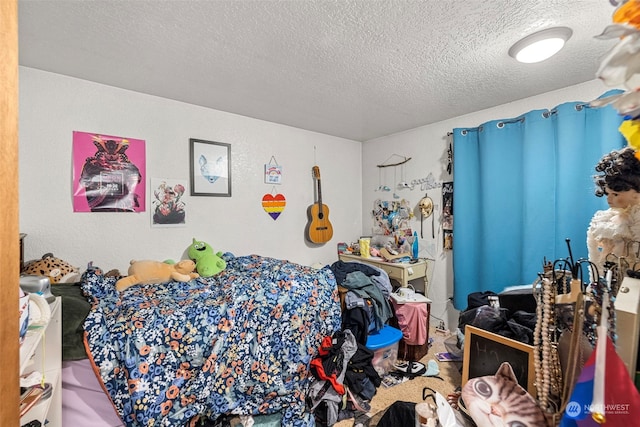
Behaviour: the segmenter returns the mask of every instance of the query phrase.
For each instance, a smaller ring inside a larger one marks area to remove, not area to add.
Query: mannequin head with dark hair
[[[640,203],[640,161],[635,155],[635,151],[628,147],[618,151],[613,151],[603,156],[595,168],[599,174],[593,177],[597,187],[595,193],[597,197],[607,196],[607,201],[610,207],[616,209],[625,209],[633,205]]]

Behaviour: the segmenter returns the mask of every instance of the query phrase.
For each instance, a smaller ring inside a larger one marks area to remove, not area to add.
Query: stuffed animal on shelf
[[[20,274],[29,275],[44,276],[48,278],[52,284],[61,283],[70,283],[79,281],[81,277],[78,268],[61,259],[54,257],[52,253],[47,253],[41,257],[41,259],[29,262]]]
[[[203,277],[211,277],[223,271],[226,267],[226,262],[221,258],[222,252],[220,251],[215,253],[210,245],[202,241],[197,241],[194,237],[192,243],[188,249],[188,257],[196,262],[196,271]]]
[[[127,276],[120,279],[116,282],[116,290],[121,292],[131,286],[138,284],[149,284],[166,282],[172,279],[176,281],[185,282],[200,276],[195,271],[195,263],[191,260],[183,260],[173,264],[157,261],[146,260],[140,261],[131,260]]]

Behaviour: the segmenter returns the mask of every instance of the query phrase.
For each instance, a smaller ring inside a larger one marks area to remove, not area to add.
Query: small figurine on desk
[[[391,253],[389,249],[385,247],[380,249],[380,253],[382,258],[389,262],[407,262],[411,259],[411,255],[408,253],[398,253],[397,250],[395,255]]]
[[[361,257],[368,258],[371,256],[370,252],[370,248],[371,238],[369,237],[362,237],[359,239],[360,255]]]

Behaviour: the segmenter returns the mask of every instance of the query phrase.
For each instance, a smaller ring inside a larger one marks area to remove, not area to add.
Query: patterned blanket
[[[217,276],[188,281],[134,286],[119,294],[114,287],[116,278],[103,276],[99,270],[86,272],[82,285],[83,292],[94,303],[84,325],[87,351],[117,411],[127,426],[168,426],[197,425],[198,420],[215,419],[222,414],[256,415],[281,412],[283,426],[314,426],[313,416],[305,412],[305,398],[310,378],[309,363],[316,355],[321,339],[340,329],[340,307],[335,278],[329,268],[318,270],[285,261],[255,255],[238,257],[225,253],[226,269]]]

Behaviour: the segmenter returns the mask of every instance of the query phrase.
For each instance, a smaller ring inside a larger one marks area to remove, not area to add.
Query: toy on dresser
[[[46,253],[39,260],[29,261],[22,272],[23,275],[42,276],[47,277],[52,284],[61,283],[70,283],[79,281],[81,276],[78,268],[59,258],[54,257],[52,253]]]

